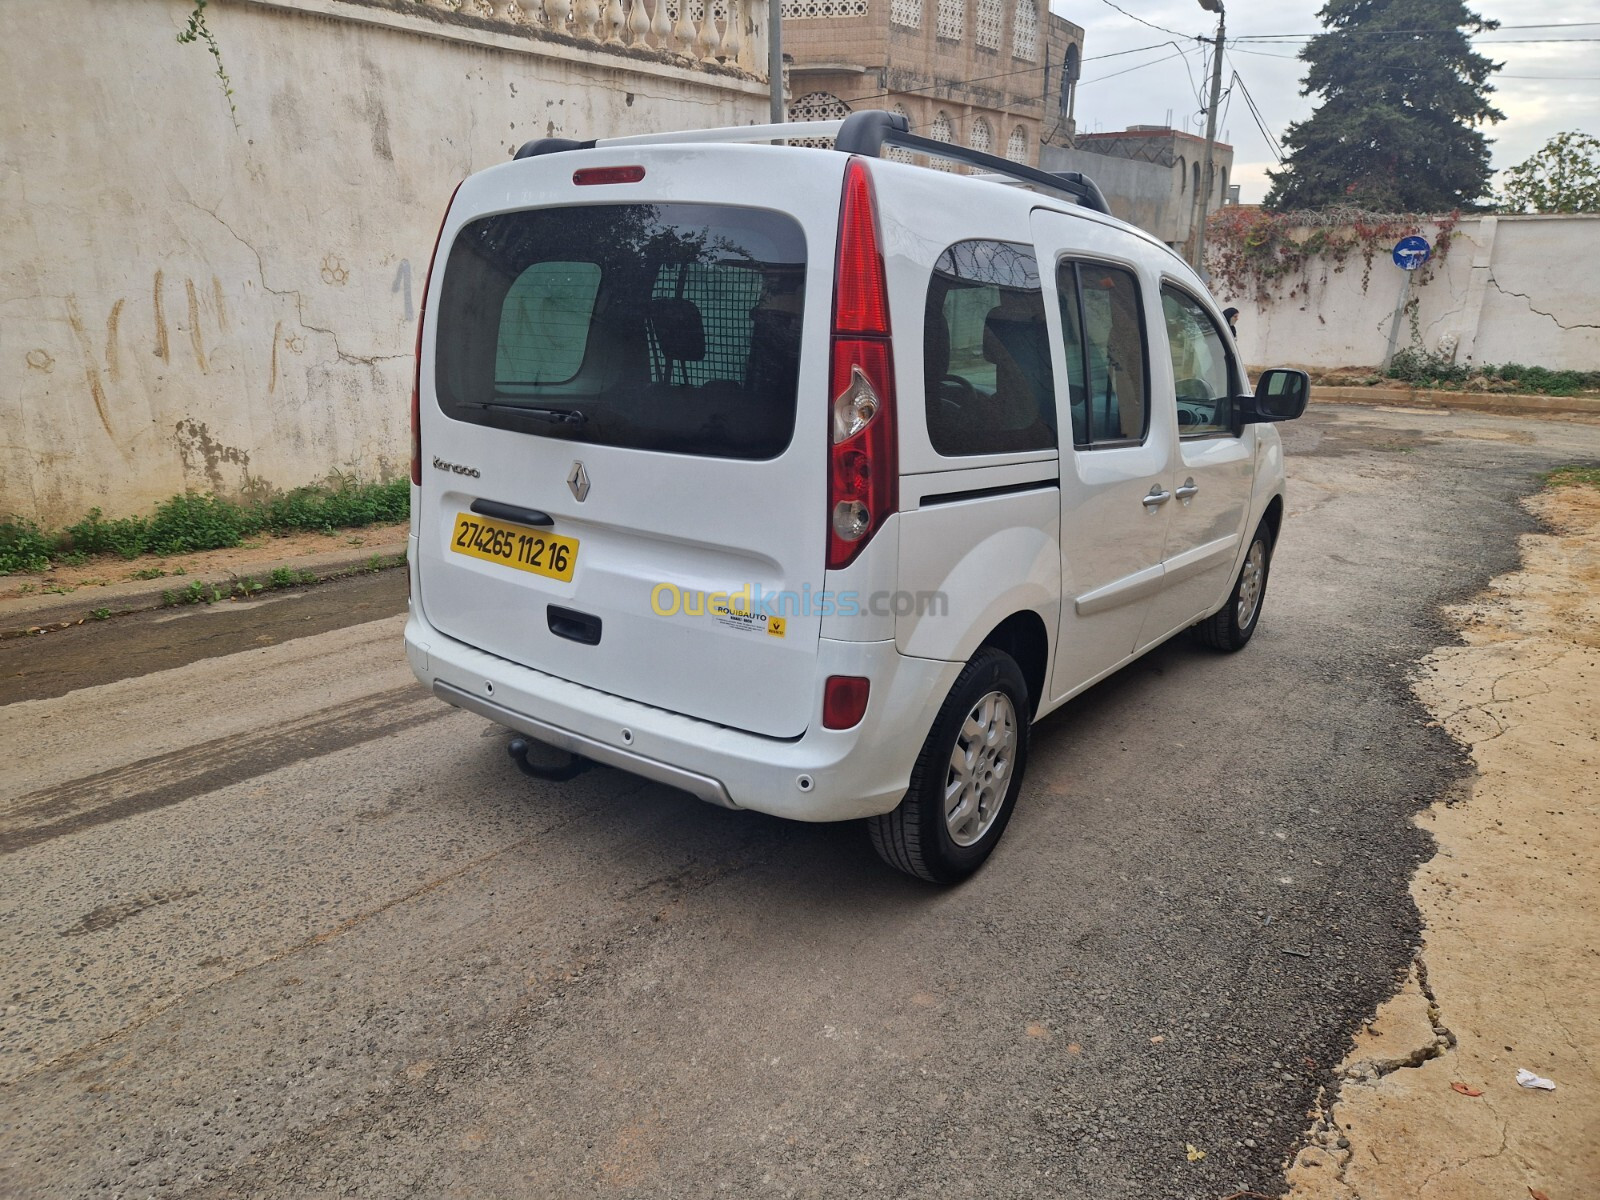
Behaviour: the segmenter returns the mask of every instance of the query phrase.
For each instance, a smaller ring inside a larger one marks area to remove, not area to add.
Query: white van
[[[1112,217],[1094,184],[912,135],[897,114],[864,112],[836,121],[575,142],[547,138],[461,183],[444,220],[421,321],[415,394],[408,656],[417,677],[441,699],[507,727],[519,766],[549,778],[598,762],[672,785],[718,805],[814,822],[867,818],[874,845],[891,865],[934,882],[954,882],[978,868],[1004,832],[1024,777],[1031,722],[1180,630],[1234,651],[1254,632],[1283,511],[1284,470],[1274,421],[1300,415],[1309,389],[1302,372],[1271,370],[1251,389],[1213,301],[1194,273],[1157,240]],[[882,156],[886,146],[968,162],[992,174],[963,176]],[[771,143],[832,136],[832,150]]]

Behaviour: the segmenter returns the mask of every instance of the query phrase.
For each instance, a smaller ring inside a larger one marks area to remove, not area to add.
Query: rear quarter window
[[[925,311],[924,342],[925,403],[930,442],[943,456],[968,456],[1055,448],[1057,444],[1054,389],[1044,303],[1036,258],[1030,246],[1006,242],[975,240],[956,243],[942,253],[931,276]]]
[[[463,226],[446,259],[437,330],[435,383],[440,407],[455,419],[569,440],[715,457],[769,459],[786,449],[794,430],[806,261],[804,231],[786,214],[721,205],[637,204],[535,209],[483,218]]]

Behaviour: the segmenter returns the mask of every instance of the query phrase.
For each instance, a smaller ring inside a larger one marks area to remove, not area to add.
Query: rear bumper
[[[891,642],[820,641],[811,727],[797,739],[775,739],[734,730],[611,695],[501,659],[450,638],[430,625],[414,603],[404,632],[408,660],[418,679],[441,699],[532,738],[688,792],[710,803],[804,821],[836,821],[865,817],[893,810],[905,793],[919,749],[962,664],[903,656]],[[831,674],[866,676],[872,683],[868,710],[861,723],[847,731],[825,730],[820,723],[822,683]]]

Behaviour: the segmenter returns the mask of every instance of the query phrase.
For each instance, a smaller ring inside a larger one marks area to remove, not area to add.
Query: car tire
[[[888,865],[928,882],[951,885],[973,874],[992,852],[1010,820],[1025,771],[1032,709],[1025,679],[1013,658],[995,647],[983,647],[961,671],[938,714],[918,756],[905,797],[892,812],[870,818],[868,828],[873,847]]]
[[[1189,633],[1194,640],[1205,646],[1228,652],[1238,651],[1248,643],[1259,623],[1270,570],[1273,545],[1272,532],[1264,520],[1255,532],[1227,602],[1218,612],[1191,627]]]

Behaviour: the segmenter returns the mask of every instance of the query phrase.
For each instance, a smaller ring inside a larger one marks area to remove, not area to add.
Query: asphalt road
[[[404,580],[394,572],[241,604],[144,615],[0,646],[0,960],[7,1003],[0,1032],[0,1194],[51,1197],[714,1195],[1220,1198],[1246,1189],[1270,1194],[1350,1031],[1394,986],[1418,939],[1407,880],[1430,846],[1410,816],[1462,782],[1464,761],[1408,695],[1407,672],[1444,634],[1435,609],[1512,567],[1528,520],[1516,503],[1551,466],[1600,458],[1600,425],[1329,407],[1288,428],[1291,504],[1257,639],[1235,657],[1172,643],[1074,702],[1036,729],[1029,785],[1003,845],[980,876],[955,890],[933,890],[881,868],[857,826],[803,826],[719,809],[606,769],[550,786],[517,775],[497,729],[436,702],[412,682],[399,647]]]

